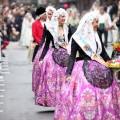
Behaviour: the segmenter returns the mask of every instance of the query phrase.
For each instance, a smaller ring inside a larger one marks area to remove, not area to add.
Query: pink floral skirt
[[[39,65],[39,59],[43,50],[44,46],[44,43],[42,47],[40,48],[42,49],[39,49],[35,57],[33,66],[32,75],[32,91],[35,92],[39,84],[39,79],[40,81],[39,75],[41,71],[41,69]]]
[[[53,107],[56,106],[57,103],[60,98],[60,94],[62,83],[63,83],[66,70],[66,67],[59,66],[58,64],[54,62],[52,55],[52,54],[54,50],[54,48],[50,48],[52,49],[49,49],[43,60],[43,64],[42,62],[40,69],[41,69],[39,76],[39,83],[37,89],[35,93],[35,103],[38,105]]]
[[[56,108],[54,116],[54,120],[120,120],[120,89],[117,82],[114,78],[114,76],[112,80],[111,77],[112,75],[109,74],[111,80],[111,82],[109,85],[106,83],[102,86],[107,86],[104,88],[100,88],[102,87],[96,86],[91,82],[95,77],[99,79],[99,77],[104,79],[109,78],[106,73],[107,70],[108,74],[109,72],[108,68],[107,68],[101,64],[96,63],[97,68],[99,68],[96,73],[96,75],[94,74],[95,75],[92,74],[93,68],[93,66],[89,66],[91,72],[87,72],[89,76],[87,80],[87,76],[84,73],[83,67],[84,61],[79,61],[75,63],[72,73],[70,82],[66,82],[64,77],[64,82],[62,85],[61,89],[61,93],[59,101],[57,105],[56,104]],[[99,73],[99,69],[103,69],[103,71],[104,73]],[[91,77],[91,81],[89,81],[90,79],[90,75]],[[88,69],[87,67],[86,70]]]

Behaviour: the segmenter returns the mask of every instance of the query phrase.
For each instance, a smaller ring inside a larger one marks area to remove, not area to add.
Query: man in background
[[[36,44],[35,49],[33,54],[33,58],[32,61],[34,61],[34,59],[39,48],[40,42],[42,37],[44,26],[44,24],[47,18],[45,10],[45,8],[41,7],[36,10],[36,14],[37,18],[35,19],[37,19],[32,25],[32,35],[34,39],[34,41]]]

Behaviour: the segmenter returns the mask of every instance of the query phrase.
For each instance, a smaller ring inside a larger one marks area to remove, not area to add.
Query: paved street
[[[32,79],[31,78],[32,68],[32,64],[28,63],[27,56],[27,52],[28,52],[26,48],[22,48],[22,50],[18,45],[18,43],[12,43],[4,52],[6,55],[5,61],[6,59],[8,62],[9,74],[4,74],[4,81],[0,81],[0,84],[5,84],[5,86],[0,86],[0,90],[4,90],[5,88],[5,91],[0,91],[0,120],[53,120],[53,116],[54,110],[53,108],[44,107],[36,106],[34,103],[34,95],[31,89],[31,83]],[[7,64],[7,62],[2,63],[5,64]],[[4,94],[4,98],[3,96]],[[4,101],[4,105],[3,103]]]
[[[10,70],[6,71],[11,73],[7,74],[4,74],[4,81],[0,81],[0,84],[5,84],[5,86],[0,86],[0,90],[4,90],[2,91],[0,91],[0,120],[53,120],[53,118],[54,108],[42,107],[34,105],[34,95],[31,89],[31,83],[32,79],[31,75],[32,71],[32,64],[28,63],[27,54],[28,50],[25,48],[23,48],[19,47],[18,43],[10,43],[9,47],[3,52],[6,54],[6,59],[5,57],[6,62],[3,63],[3,67],[8,66],[7,68]],[[108,47],[107,51],[111,56],[111,47]],[[5,70],[3,73],[6,72]]]

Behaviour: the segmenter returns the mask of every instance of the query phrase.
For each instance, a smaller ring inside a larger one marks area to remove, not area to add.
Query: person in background
[[[14,15],[11,19],[10,26],[11,30],[10,39],[12,41],[18,41],[19,39],[19,32],[17,31],[17,27],[18,27],[16,23],[15,22],[15,18]]]
[[[0,40],[1,44],[1,56],[4,57],[5,57],[5,54],[3,52],[4,49],[8,46],[9,42],[6,36],[5,34],[4,36],[3,28],[2,30],[3,27],[2,26],[3,22],[1,14],[0,16],[0,38],[1,42]]]
[[[25,14],[24,10],[20,9],[19,8],[19,7],[16,8],[15,21],[16,25],[16,29],[20,34],[21,36],[21,32],[22,26],[23,18]]]
[[[20,45],[23,46],[24,46],[28,48],[28,47],[30,43],[32,39],[33,41],[32,32],[32,24],[34,21],[33,17],[32,17],[31,13],[26,13],[26,15],[24,17],[22,25],[22,29],[20,39]]]
[[[107,11],[105,11],[109,14],[112,7],[112,3],[110,3],[109,5],[108,3]]]
[[[70,25],[72,34],[75,32],[78,26],[79,22],[79,18],[77,17],[77,13],[72,13],[72,14],[68,21],[69,25]]]
[[[10,42],[10,35],[11,31],[10,20],[6,15],[4,18],[4,29],[6,33],[7,38]],[[5,34],[5,33],[4,32],[4,34]]]
[[[45,8],[41,7],[36,10],[37,19],[32,25],[32,34],[34,41],[36,44],[36,46],[34,52],[32,61],[34,61],[34,59],[39,48],[39,47],[41,40],[44,28],[44,23],[45,23],[47,18]]]
[[[105,12],[104,7],[100,7],[99,18],[99,29],[101,38],[102,38],[102,34],[104,34],[104,39],[105,37],[104,41],[104,45],[107,49],[108,37],[108,30],[112,29],[114,26],[113,27],[111,19],[109,15],[109,14]]]
[[[31,13],[33,18],[36,19],[36,12],[35,14],[36,8],[34,4],[32,4],[31,7],[30,13]]]
[[[53,21],[54,19],[53,19],[53,15],[55,13],[56,9],[51,6],[49,6],[46,8],[46,15],[47,15],[47,19],[44,26],[44,30],[43,33],[45,33],[42,35],[42,38],[39,49],[36,55],[34,60],[34,63],[33,63],[33,71],[32,71],[32,89],[33,91],[36,92],[36,90],[37,89],[36,86],[38,86],[39,83],[39,80],[40,80],[40,71],[41,71],[40,66],[39,66],[39,58],[41,56],[42,50],[43,50],[44,46],[45,43],[44,43],[45,42],[44,36],[46,38],[47,35],[46,36],[44,34],[47,34],[44,31],[46,31],[46,29],[48,29],[53,26],[54,23],[54,21]]]
[[[114,21],[112,20],[116,17],[114,16],[117,16],[118,12],[118,5],[117,0],[115,0],[112,6],[112,8],[111,8],[109,13],[112,21]]]
[[[91,11],[95,11],[99,12],[99,5],[96,1],[94,2],[93,3],[91,9]]]
[[[71,8],[72,13],[78,13],[78,11],[75,5],[73,5],[75,4],[71,5],[70,10]]]
[[[72,12],[70,8],[69,8],[67,9],[66,10],[66,11],[68,15],[68,19],[70,19],[72,15]]]

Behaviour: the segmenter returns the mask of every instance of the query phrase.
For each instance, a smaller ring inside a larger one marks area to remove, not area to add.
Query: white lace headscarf
[[[47,19],[45,23],[45,24],[48,29],[51,25],[52,27],[53,21],[53,19],[49,20],[48,16]],[[53,15],[56,11],[56,9],[54,7],[50,6],[49,5],[46,9],[46,15],[47,13],[50,9],[53,13]]]
[[[86,13],[81,20],[78,27],[76,31],[72,36],[68,46],[67,49],[69,54],[71,54],[71,49],[72,37],[76,42],[89,57],[91,57],[92,60],[93,58],[93,57],[95,54],[100,56],[100,55],[102,51],[102,47],[97,31],[94,31],[93,29],[92,22],[98,20],[98,16],[97,12],[93,11],[92,12]],[[89,46],[89,48],[87,51],[84,47],[85,45]],[[98,49],[96,43],[96,41],[98,45]]]
[[[65,40],[65,41],[68,45],[68,27],[66,23],[67,19],[67,12],[62,8],[58,9],[54,14],[52,20],[53,20],[53,24],[52,27],[51,27],[48,29],[52,35],[54,39],[54,44],[57,49],[59,47],[58,42],[58,30],[59,24],[58,19],[60,16],[65,15],[65,24],[63,25]]]
[[[47,12],[50,10],[54,13],[56,10],[54,7],[50,6],[49,5],[46,9],[46,13]]]

